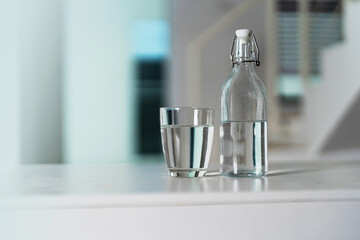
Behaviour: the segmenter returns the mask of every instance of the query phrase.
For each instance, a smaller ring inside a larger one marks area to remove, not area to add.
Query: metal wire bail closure
[[[260,52],[256,38],[254,33],[252,33],[252,34],[254,41],[257,53],[256,55],[254,51],[255,57],[255,62],[256,66],[260,66]]]
[[[233,56],[234,44],[236,40],[236,35],[235,35],[232,42],[232,46],[230,54],[230,58],[232,65],[234,63],[233,60]]]

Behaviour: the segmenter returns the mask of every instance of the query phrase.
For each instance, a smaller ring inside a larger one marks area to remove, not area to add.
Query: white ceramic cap
[[[250,29],[239,29],[235,31],[236,37],[241,38],[246,38],[250,37],[250,36],[252,32]]]

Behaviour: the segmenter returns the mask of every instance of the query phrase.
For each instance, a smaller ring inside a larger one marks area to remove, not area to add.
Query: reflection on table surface
[[[143,194],[176,193],[234,193],[249,192],[322,190],[351,189],[360,189],[360,161],[334,162],[312,162],[274,163],[270,165],[270,170],[266,178],[234,178],[217,175],[200,178],[171,178],[168,174],[164,163],[151,163],[143,164],[139,163],[76,165],[57,164],[47,165],[24,165],[2,174],[0,184],[0,195],[7,196],[40,196],[49,195],[53,196],[60,195],[114,195]]]

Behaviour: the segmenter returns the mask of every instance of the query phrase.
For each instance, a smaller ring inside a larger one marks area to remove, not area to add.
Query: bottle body
[[[246,58],[240,58],[234,63],[232,72],[223,85],[221,92],[220,103],[221,107],[220,150],[221,171],[223,175],[229,176],[248,177],[260,177],[265,175],[268,171],[267,148],[267,106],[266,91],[264,86],[254,70],[254,62],[246,60]],[[251,55],[249,55],[248,59],[251,59]],[[252,51],[250,47],[248,51]]]

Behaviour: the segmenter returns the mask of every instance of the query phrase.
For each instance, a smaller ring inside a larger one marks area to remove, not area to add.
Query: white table
[[[258,179],[211,176],[198,179],[179,179],[169,177],[163,163],[135,163],[92,165],[24,165],[2,174],[0,178],[0,239],[8,240],[35,239],[88,239],[233,239],[360,239],[360,161],[336,161],[328,162],[324,161],[316,163],[281,163],[269,165],[271,171],[268,177]]]

